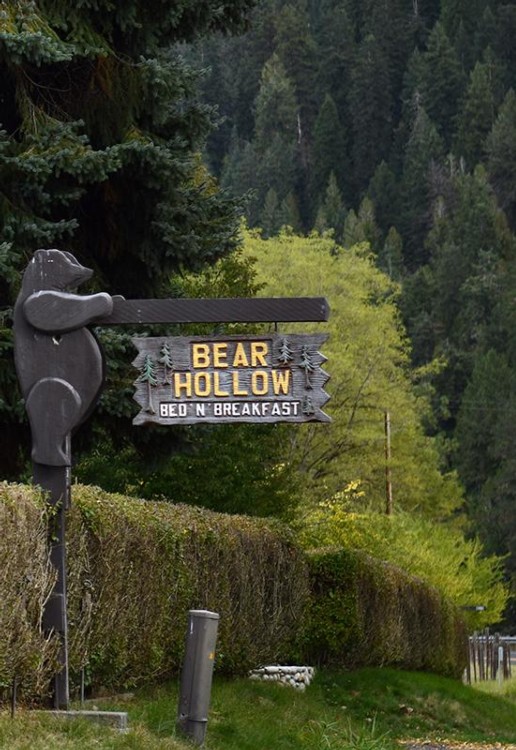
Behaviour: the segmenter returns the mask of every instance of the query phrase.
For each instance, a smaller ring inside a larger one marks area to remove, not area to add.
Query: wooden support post
[[[70,468],[66,466],[50,466],[33,463],[33,481],[48,494],[48,500],[53,512],[49,530],[50,559],[57,572],[56,583],[44,610],[43,621],[44,630],[48,632],[52,630],[58,634],[60,641],[58,658],[61,669],[54,677],[53,703],[55,709],[68,709],[69,705],[68,644],[68,631],[66,606],[67,600],[65,531],[66,513],[70,500]]]

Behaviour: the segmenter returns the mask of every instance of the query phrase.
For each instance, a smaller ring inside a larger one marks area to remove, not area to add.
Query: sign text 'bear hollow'
[[[318,350],[328,337],[324,334],[268,334],[264,335],[213,337],[176,337],[136,338],[132,339],[140,352],[133,363],[140,373],[136,381],[135,399],[142,409],[132,422],[139,424],[152,422],[164,425],[205,423],[244,422],[330,422],[330,417],[321,410],[329,398],[323,387],[330,376],[321,368],[327,358]]]

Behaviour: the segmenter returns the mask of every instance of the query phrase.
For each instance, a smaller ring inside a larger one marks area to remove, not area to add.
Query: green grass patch
[[[399,741],[418,738],[422,741],[446,739],[454,743],[479,742],[487,745],[516,743],[516,686],[506,683],[507,695],[501,695],[461,684],[457,681],[433,675],[372,668],[349,672],[320,672],[305,694],[277,684],[218,678],[214,681],[206,750],[400,750]],[[178,697],[178,684],[169,684],[124,697],[89,701],[88,708],[93,704],[99,709],[128,711],[130,732],[123,734],[83,722],[61,722],[20,710],[13,721],[6,713],[0,716],[0,747],[12,750],[46,750],[57,747],[67,750],[83,750],[95,747],[101,750],[187,750],[193,746],[175,737],[175,721]]]
[[[511,678],[498,682],[498,680],[491,680],[474,683],[474,688],[486,694],[505,698],[514,701],[516,704],[516,676],[511,677]]]

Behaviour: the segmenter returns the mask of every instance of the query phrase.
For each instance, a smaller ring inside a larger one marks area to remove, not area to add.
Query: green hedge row
[[[464,663],[464,633],[458,613],[432,589],[391,567],[355,552],[326,552],[308,556],[298,548],[289,530],[276,522],[215,513],[186,506],[140,501],[103,492],[97,488],[74,486],[67,534],[70,656],[72,674],[85,665],[93,688],[118,689],[177,674],[182,657],[188,609],[207,608],[221,613],[216,668],[235,675],[259,664],[300,660],[349,666],[364,664],[394,664],[458,675]],[[16,674],[28,695],[42,695],[55,663],[56,641],[41,632],[41,611],[54,579],[45,548],[47,511],[37,490],[3,483],[0,488],[0,684],[7,686]]]
[[[336,549],[317,551],[310,555],[310,580],[311,598],[305,635],[305,652],[312,662],[348,667],[372,665],[396,665],[408,669],[431,671],[450,676],[460,677],[466,665],[467,629],[457,608],[434,588],[390,564],[373,558],[358,550]]]
[[[308,600],[308,582],[305,559],[287,531],[271,522],[239,516],[230,516],[185,506],[134,500],[89,487],[76,487],[69,527],[69,585],[70,649],[72,666],[88,663],[96,684],[119,686],[167,676],[177,671],[183,651],[188,609],[209,609],[220,613],[217,662],[219,669],[231,673],[243,672],[263,661],[276,661],[288,650],[295,637]]]
[[[45,636],[41,628],[41,616],[44,603],[56,579],[48,561],[46,538],[47,534],[47,516],[43,499],[39,493],[25,486],[0,484],[0,688],[9,688],[15,675],[22,679],[26,695],[42,695],[47,689],[52,668],[56,665],[56,641]]]

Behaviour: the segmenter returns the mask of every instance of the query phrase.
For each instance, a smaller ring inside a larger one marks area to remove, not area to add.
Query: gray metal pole
[[[199,745],[203,744],[206,735],[217,635],[219,614],[205,610],[190,610],[189,614],[185,656],[182,673],[177,722],[177,729]]]

